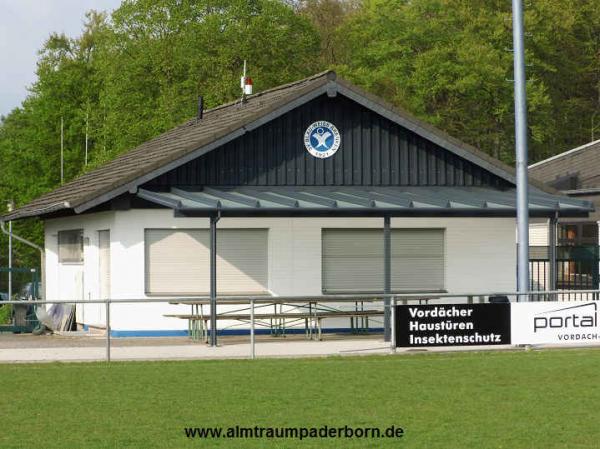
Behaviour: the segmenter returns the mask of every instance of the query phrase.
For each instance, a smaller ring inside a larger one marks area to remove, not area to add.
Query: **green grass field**
[[[141,448],[265,448],[511,448],[600,448],[600,349],[578,350],[443,354],[313,359],[113,363],[0,365],[0,448]],[[404,427],[405,435],[402,439],[266,439],[240,440],[185,438],[184,426],[247,426],[359,426],[384,428],[391,425]]]

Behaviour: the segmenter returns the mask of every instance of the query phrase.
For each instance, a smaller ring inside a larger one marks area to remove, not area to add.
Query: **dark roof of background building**
[[[587,193],[596,193],[600,192],[600,139],[554,156],[529,166],[529,173],[540,182],[543,182],[556,189],[568,194]]]
[[[109,162],[46,194],[2,217],[4,221],[52,214],[60,211],[83,212],[125,193],[136,193],[139,186],[161,174],[221,146],[225,143],[325,93],[335,94],[340,93],[442,147],[504,179],[515,185],[514,169],[493,158],[485,153],[445,133],[351,84],[339,79],[333,71],[326,71],[301,80],[248,96],[246,102],[236,101],[205,111],[202,120],[193,119],[144,143]],[[540,189],[554,192],[542,185],[536,186]]]

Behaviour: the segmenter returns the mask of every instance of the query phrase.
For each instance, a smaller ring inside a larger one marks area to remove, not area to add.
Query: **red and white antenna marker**
[[[246,76],[246,60],[244,60],[244,66],[243,75],[241,78],[241,82],[240,86],[242,90],[244,98],[247,95],[251,95],[252,93],[253,82],[251,78],[248,76]]]

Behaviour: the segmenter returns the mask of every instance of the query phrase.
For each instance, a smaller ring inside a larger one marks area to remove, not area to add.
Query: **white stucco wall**
[[[146,298],[144,290],[144,228],[209,228],[208,218],[175,218],[170,210],[132,210],[99,213],[70,218],[53,219],[46,222],[46,293],[48,298],[68,299],[66,286],[73,280],[73,271],[79,269],[83,274],[83,298],[97,298],[99,293],[98,277],[98,230],[111,230],[111,283],[112,297],[116,299],[133,299]],[[445,287],[451,293],[474,292],[513,291],[516,284],[515,222],[513,218],[392,218],[392,228],[445,228]],[[321,228],[382,228],[382,218],[222,218],[218,224],[219,228],[269,228],[269,290],[275,295],[321,295]],[[164,318],[164,313],[189,313],[189,307],[164,304],[130,305],[114,305],[111,309],[111,325],[114,330],[160,330],[187,329],[187,323],[181,320]],[[85,245],[83,266],[75,267],[57,263],[57,236],[58,230],[84,228]],[[83,309],[83,321],[92,324],[102,319],[97,306],[89,305]]]
[[[45,295],[47,299],[69,300],[74,299],[99,299],[98,230],[114,229],[114,221],[115,215],[112,211],[92,214],[49,220],[45,221],[46,285]],[[58,230],[84,229],[84,264],[68,263],[58,263]],[[91,324],[104,324],[104,312],[101,305],[91,304],[77,308],[77,322]]]

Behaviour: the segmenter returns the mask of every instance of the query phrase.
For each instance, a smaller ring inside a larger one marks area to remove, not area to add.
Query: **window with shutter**
[[[76,229],[74,230],[66,230],[58,232],[58,247],[59,263],[83,263],[83,229]]]
[[[383,231],[379,229],[322,229],[322,284],[324,293],[341,293],[345,292],[362,293],[378,293],[383,291],[384,263],[384,252]],[[410,290],[442,290],[444,286],[444,229],[391,229],[391,277],[392,291],[400,292]]]
[[[173,295],[201,295],[208,294],[210,290],[210,238],[209,231],[205,229],[145,229],[145,264],[146,292],[150,294]],[[217,287],[219,294],[254,294],[266,292],[268,283],[268,231],[264,229],[222,229],[217,232]]]

